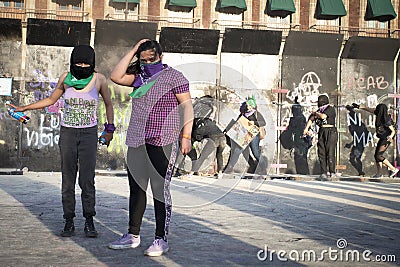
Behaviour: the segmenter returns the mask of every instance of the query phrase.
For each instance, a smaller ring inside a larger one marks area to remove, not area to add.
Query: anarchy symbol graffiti
[[[319,92],[318,88],[322,85],[320,79],[316,73],[314,72],[308,72],[303,76],[301,80],[301,84],[304,85],[302,86],[308,90],[305,91],[310,92],[311,95],[316,94],[320,93]]]
[[[308,102],[313,102],[314,98],[318,97],[319,93],[319,88],[322,84],[320,79],[316,73],[314,72],[308,72],[302,77],[300,82],[297,87],[295,87],[293,91],[289,91],[287,94],[287,98],[293,101],[297,98],[299,103],[307,104],[311,104]]]

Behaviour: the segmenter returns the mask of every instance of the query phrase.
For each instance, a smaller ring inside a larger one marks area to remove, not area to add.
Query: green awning
[[[270,16],[275,17],[281,17],[283,18],[297,11],[296,10],[293,0],[267,0],[266,8],[265,9],[264,13]]]
[[[366,11],[364,19],[367,21],[370,20],[376,20],[381,22],[385,22],[396,18],[398,16],[397,15],[390,0],[368,0],[367,8]]]
[[[197,5],[196,0],[169,0],[169,1],[168,5],[171,6],[190,7],[193,8],[197,7]]]
[[[128,3],[131,3],[140,4],[140,0],[127,0]],[[126,0],[112,0],[113,3],[126,3]]]
[[[347,12],[343,3],[342,0],[318,0],[316,9],[314,17],[318,19],[336,19],[339,17],[346,16]]]
[[[245,0],[220,0],[219,3],[219,7],[222,8],[227,8],[232,7],[244,10],[247,10],[247,6]]]

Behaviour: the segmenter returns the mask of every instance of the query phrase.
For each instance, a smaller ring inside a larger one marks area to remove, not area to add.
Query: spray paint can
[[[30,119],[30,117],[21,112],[15,112],[15,108],[14,108],[11,106],[9,101],[6,102],[8,113],[9,115],[20,122],[24,123],[25,125]]]
[[[104,130],[99,138],[99,143],[102,145],[106,145],[107,141],[103,136],[106,134],[106,130],[105,132]]]

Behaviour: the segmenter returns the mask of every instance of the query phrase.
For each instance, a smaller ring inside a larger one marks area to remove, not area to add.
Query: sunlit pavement
[[[93,239],[86,238],[83,231],[84,223],[81,209],[80,190],[77,186],[77,202],[76,235],[71,238],[62,238],[59,234],[63,227],[60,186],[61,173],[39,173],[29,172],[22,175],[0,175],[0,266],[257,266],[398,266],[400,261],[400,186],[399,179],[372,181],[366,177],[359,180],[343,177],[334,181],[318,181],[318,176],[271,176],[264,179],[245,179],[240,175],[226,175],[221,179],[200,176],[174,177],[171,185],[173,208],[169,239],[170,251],[161,257],[147,257],[142,254],[152,241],[155,227],[154,213],[150,193],[141,231],[142,245],[135,249],[114,251],[107,248],[107,244],[113,241],[127,230],[128,216],[128,182],[126,176],[115,173],[98,172],[96,177],[97,199],[97,215],[94,221],[100,237]]]

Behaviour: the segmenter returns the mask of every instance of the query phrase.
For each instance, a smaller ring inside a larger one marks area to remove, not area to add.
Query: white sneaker
[[[389,177],[391,178],[395,178],[396,176],[399,171],[400,170],[396,168]]]

